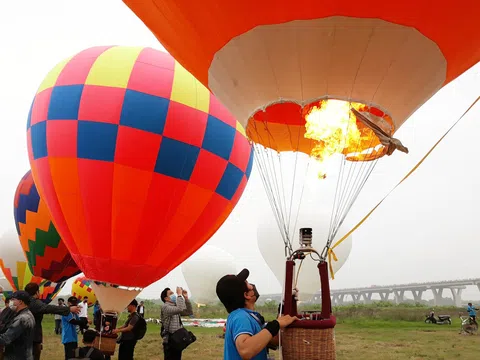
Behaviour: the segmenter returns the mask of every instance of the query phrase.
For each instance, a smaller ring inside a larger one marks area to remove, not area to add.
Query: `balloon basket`
[[[305,360],[336,360],[336,352],[334,328],[325,329],[305,328],[286,328],[282,333],[282,360],[296,360],[300,359]]]
[[[336,318],[332,315],[330,292],[328,274],[328,264],[324,261],[320,261],[318,266],[321,284],[321,293],[322,311],[305,311],[299,314],[297,310],[297,303],[293,294],[293,277],[295,264],[294,260],[287,260],[286,266],[285,293],[284,304],[282,313],[296,316],[300,319],[281,331],[282,360],[336,360],[336,354],[335,335],[334,328],[336,324]]]
[[[108,355],[113,356],[115,352],[116,347],[117,335],[111,334],[106,334],[100,335],[100,334],[96,336],[94,343],[94,347],[99,349],[104,355]]]
[[[98,322],[94,325],[97,331],[97,335],[94,342],[94,347],[99,349],[104,355],[108,355],[110,356],[114,355],[116,347],[118,335],[116,334],[111,334],[111,330],[116,328],[118,318],[117,313],[113,312],[107,312],[103,313],[98,318]],[[109,332],[105,332],[105,326],[110,326]]]

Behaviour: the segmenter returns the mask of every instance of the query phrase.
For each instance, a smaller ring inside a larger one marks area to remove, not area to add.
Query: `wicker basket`
[[[282,357],[283,360],[336,360],[335,339],[334,328],[324,329],[287,328],[281,333]]]
[[[101,335],[103,336],[97,335],[94,342],[93,346],[98,349],[102,351],[105,355],[110,355],[110,356],[114,355],[115,352],[117,336],[115,335]]]

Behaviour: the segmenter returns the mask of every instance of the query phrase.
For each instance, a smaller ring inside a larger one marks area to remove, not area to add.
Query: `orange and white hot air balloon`
[[[230,1],[206,0],[194,3],[186,0],[154,0],[146,2],[124,0],[125,4],[145,23],[169,52],[220,99],[246,129],[248,137],[256,144],[256,161],[284,237],[290,243],[296,233],[291,188],[301,188],[307,169],[295,166],[299,162],[307,163],[309,157],[323,166],[314,170],[321,179],[335,177],[339,187],[332,202],[332,220],[327,245],[331,242],[379,158],[396,150],[409,151],[393,135],[410,116],[441,88],[480,61],[480,29],[477,25],[480,3],[476,0],[446,3],[427,1],[405,0],[399,3],[380,0],[295,1],[285,0],[260,0]],[[331,171],[331,165],[340,162],[340,171]]]

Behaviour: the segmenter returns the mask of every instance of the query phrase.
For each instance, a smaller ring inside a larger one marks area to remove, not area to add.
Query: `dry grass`
[[[453,325],[427,325],[419,322],[366,320],[358,319],[339,324],[336,328],[337,354],[338,360],[357,359],[408,360],[424,359],[441,360],[461,359],[466,360],[476,360],[480,358],[480,336],[469,336],[459,335],[459,321],[455,321]],[[217,337],[221,333],[221,329],[208,329],[196,328],[192,331],[197,335],[198,341],[184,352],[183,360],[203,360],[222,359],[223,347],[223,340]],[[159,334],[159,327],[149,324],[149,331],[145,338],[137,343],[135,360],[158,360],[163,359],[161,342]],[[47,316],[44,325],[45,341],[42,359],[63,359],[63,347],[60,342],[59,336],[49,335],[53,333],[52,321]],[[117,359],[116,355],[111,359]]]

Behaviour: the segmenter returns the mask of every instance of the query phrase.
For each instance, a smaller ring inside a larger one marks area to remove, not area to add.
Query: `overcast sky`
[[[477,135],[480,131],[480,108],[478,104],[442,143],[414,175],[398,188],[354,235],[353,247],[350,257],[333,282],[331,287],[338,288],[461,278],[480,277],[480,262],[476,260],[480,253],[480,226],[478,206],[480,199],[480,171],[478,167],[480,152]],[[148,46],[162,50],[162,46],[122,2],[113,0],[47,1],[0,1],[0,233],[14,227],[12,206],[14,193],[19,180],[29,168],[26,144],[26,120],[30,105],[36,90],[46,73],[59,61],[89,47],[101,45],[125,45]],[[406,122],[396,135],[410,150],[410,154],[397,153],[380,161],[358,201],[348,217],[348,222],[355,225],[411,168],[465,110],[480,93],[480,64],[478,64],[434,96]],[[229,219],[215,235],[209,243],[224,249],[236,258],[237,266],[250,268],[254,281],[261,293],[280,292],[280,287],[260,255],[256,242],[256,230],[258,222],[273,216],[255,167],[243,197]],[[156,299],[164,285],[186,285],[178,268],[166,278],[145,289],[141,296]],[[464,297],[480,298],[478,289],[470,288]]]

